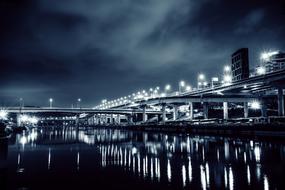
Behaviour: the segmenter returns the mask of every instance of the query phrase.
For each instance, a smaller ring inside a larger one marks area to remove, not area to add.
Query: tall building
[[[248,52],[248,48],[242,48],[236,51],[236,52],[232,54],[232,82],[237,81],[245,79],[249,77],[249,63]]]
[[[266,73],[273,72],[283,69],[285,69],[285,53],[279,51],[277,52],[272,52],[271,54],[267,54],[270,55],[263,60],[264,62],[265,60],[265,65]]]

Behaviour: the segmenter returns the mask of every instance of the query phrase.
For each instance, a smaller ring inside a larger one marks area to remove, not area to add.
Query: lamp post
[[[168,91],[169,93],[171,89],[171,85],[169,84],[168,83],[165,87],[165,91],[166,95]]]
[[[185,82],[184,81],[180,81],[179,84],[179,93],[182,93],[182,88],[186,87],[185,86]]]
[[[53,99],[51,98],[50,97],[49,102],[50,108],[52,108]]]
[[[80,108],[81,108],[80,102],[81,104],[81,98],[78,98],[77,101],[77,107]]]
[[[205,75],[203,74],[199,74],[198,77],[197,84],[197,88],[200,89],[203,84],[203,83],[205,79]]]
[[[227,64],[224,68],[224,73],[223,80],[225,85],[227,85],[231,84],[232,80],[231,71],[231,67],[228,65]]]

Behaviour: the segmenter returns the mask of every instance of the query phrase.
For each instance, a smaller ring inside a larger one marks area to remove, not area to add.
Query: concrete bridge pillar
[[[75,125],[78,126],[79,126],[79,114],[76,114]]]
[[[114,124],[114,115],[112,113],[110,116],[110,124]]]
[[[228,111],[228,102],[223,102],[223,119],[227,120],[228,118],[229,120]]]
[[[148,118],[148,116],[146,112],[146,107],[144,104],[143,109],[143,122],[147,122]]]
[[[279,116],[283,116],[285,115],[284,106],[284,101],[283,90],[282,88],[278,88],[278,114]]]
[[[194,109],[193,105],[193,102],[189,102],[189,112],[190,120],[193,120],[194,118],[194,114],[193,107]]]
[[[178,112],[179,106],[178,105],[174,105],[173,108],[173,119],[174,121],[178,119]]]
[[[244,112],[244,118],[248,118],[249,114],[247,113],[249,113],[248,108],[248,102],[244,102],[243,104]]]
[[[20,127],[21,126],[21,122],[20,117],[21,119],[21,113],[17,113],[16,117],[17,123],[17,127]]]
[[[121,122],[121,117],[119,113],[117,116],[117,122],[116,122],[119,126]]]
[[[131,124],[133,123],[133,115],[127,115],[128,123]]]
[[[266,103],[264,99],[261,99],[260,103],[261,101],[261,116],[263,117],[267,117],[267,107]]]
[[[165,122],[166,122],[167,118],[166,115],[166,104],[163,104],[162,107],[162,121]]]
[[[203,111],[204,119],[208,119],[208,102],[203,102]]]

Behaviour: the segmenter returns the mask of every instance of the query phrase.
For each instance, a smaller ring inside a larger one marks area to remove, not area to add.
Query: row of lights
[[[144,90],[140,91],[131,95],[130,95],[113,100],[109,101],[107,101],[107,99],[102,100],[100,105],[96,106],[95,109],[106,109],[122,105],[129,103],[133,103],[138,100],[140,100],[159,97],[165,97],[170,94],[171,88],[172,88],[170,84],[166,84],[168,85],[165,85],[164,92],[160,93],[159,94],[160,87],[152,88],[150,88],[148,93],[146,90]],[[231,84],[232,80],[231,73],[231,69],[228,65],[224,67],[224,79],[221,84],[227,85]],[[189,92],[193,90],[195,90],[195,87],[194,89],[184,81],[180,81],[179,84],[179,88],[178,92],[176,92],[173,94],[178,95],[184,92]],[[206,80],[206,78],[204,74],[199,74],[197,79],[198,83],[197,85],[197,89],[203,89],[209,86],[209,84]],[[212,88],[216,83],[217,85],[219,81],[218,77],[213,77],[211,83],[212,81]]]

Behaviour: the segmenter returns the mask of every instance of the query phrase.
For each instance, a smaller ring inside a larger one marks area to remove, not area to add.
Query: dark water
[[[154,133],[104,129],[79,130],[58,128],[59,129],[38,129],[29,133],[12,136],[9,140],[0,139],[0,190],[9,189],[184,189],[266,189],[285,189],[285,142],[222,137],[197,136],[182,134],[176,134]]]

